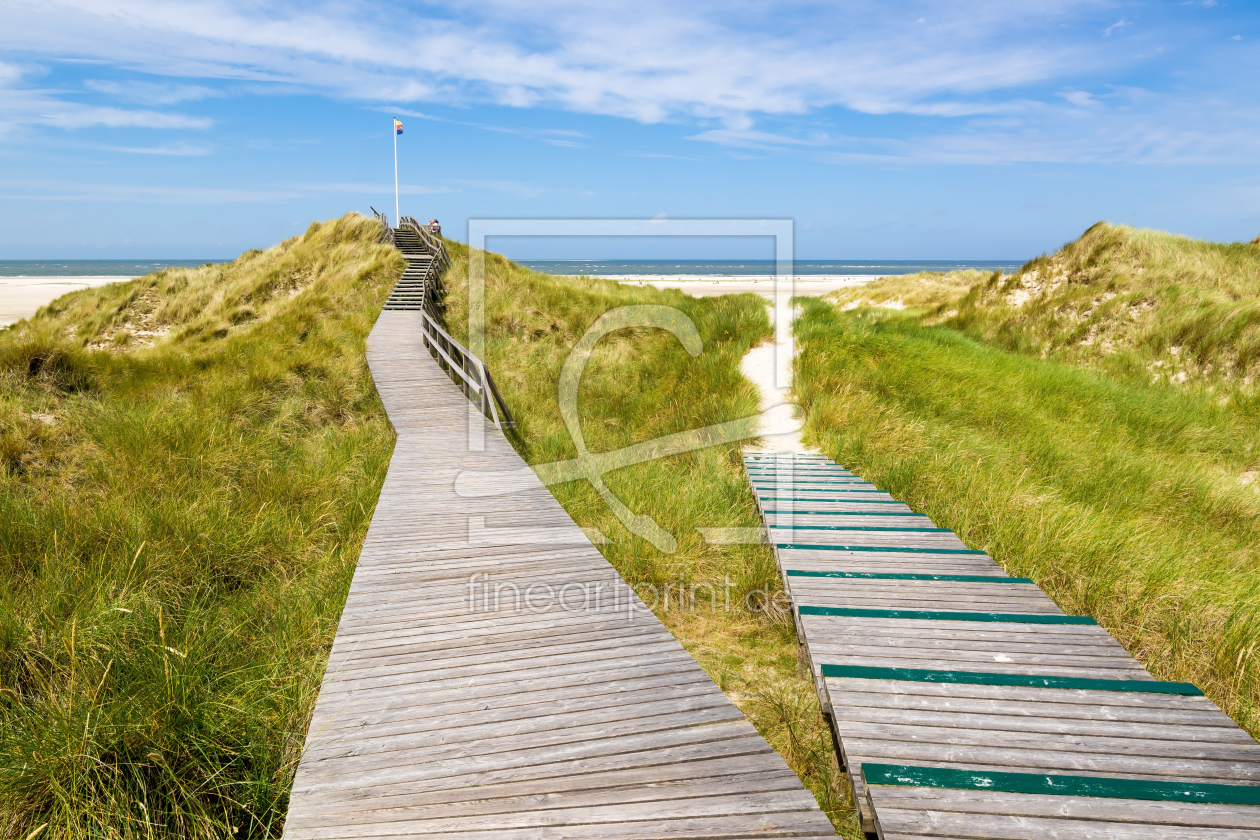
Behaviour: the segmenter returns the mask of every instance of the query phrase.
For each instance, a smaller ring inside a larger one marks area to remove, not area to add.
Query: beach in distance
[[[717,261],[708,260],[522,260],[521,264],[547,274],[571,276],[583,275],[666,288],[676,288],[697,297],[751,292],[769,296],[776,294],[774,260]],[[126,281],[166,267],[192,267],[222,260],[62,260],[0,261],[0,328],[34,314],[39,308],[72,291]],[[866,261],[794,261],[789,266],[790,285],[780,276],[777,294],[820,296],[881,277],[926,272],[945,272],[967,269],[1013,272],[1021,265],[1014,261]]]

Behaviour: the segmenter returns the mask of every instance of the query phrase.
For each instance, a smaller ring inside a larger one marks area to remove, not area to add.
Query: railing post
[[[491,393],[490,376],[484,363],[480,363],[482,394],[482,413],[492,418],[495,428],[502,431],[502,426],[496,404],[495,395]]]

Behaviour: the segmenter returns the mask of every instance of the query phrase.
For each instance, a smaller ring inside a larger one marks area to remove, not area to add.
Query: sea
[[[713,276],[772,275],[777,270],[774,260],[519,260],[522,265],[547,274],[596,276],[685,275]],[[221,258],[182,260],[58,260],[0,261],[0,277],[111,276],[127,277],[144,275],[167,267],[192,267],[228,261]],[[861,260],[857,261],[794,261],[791,272],[796,275],[896,275],[923,272],[946,272],[965,269],[1011,272],[1023,265],[1017,261],[918,261]]]
[[[228,261],[223,259],[207,260],[155,260],[47,260],[25,261],[0,261],[0,277],[47,277],[54,276],[105,277],[110,276],[129,277],[140,276],[169,267],[193,267]]]
[[[670,275],[730,276],[749,275],[765,276],[776,274],[776,263],[772,260],[715,261],[703,260],[517,260],[521,264],[539,272],[561,275],[605,276]],[[796,276],[817,275],[898,275],[922,272],[945,272],[967,269],[1013,272],[1023,265],[1021,261],[915,261],[862,260],[858,261],[795,261],[790,272]]]

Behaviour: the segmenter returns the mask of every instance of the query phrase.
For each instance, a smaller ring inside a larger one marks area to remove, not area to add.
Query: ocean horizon
[[[775,260],[517,260],[521,265],[546,274],[595,276],[604,275],[690,275],[709,276],[772,275],[776,273]],[[909,261],[887,260],[797,260],[792,263],[791,274],[798,276],[822,275],[897,275],[924,272],[945,272],[969,269],[1011,272],[1021,267],[1025,262],[1010,260],[917,260]]]
[[[711,276],[770,275],[775,273],[776,265],[774,260],[570,260],[517,260],[524,266],[546,274],[591,276],[602,275],[688,275]],[[221,259],[70,260],[0,260],[0,277],[109,276],[139,276],[170,267],[192,267],[232,261]],[[922,272],[944,272],[968,269],[1011,272],[1023,265],[1021,261],[969,260],[922,260],[908,261],[886,260],[797,260],[793,264],[791,273],[798,276],[821,275],[895,275]]]
[[[195,267],[208,264],[230,262],[232,259],[207,259],[177,260],[148,259],[144,260],[8,260],[0,261],[0,277],[44,277],[67,276],[94,277],[117,276],[122,277],[141,276],[164,268],[179,267]]]

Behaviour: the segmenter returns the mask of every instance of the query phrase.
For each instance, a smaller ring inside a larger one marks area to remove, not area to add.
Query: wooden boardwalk
[[[831,825],[792,771],[615,572],[494,427],[476,415],[485,451],[469,451],[469,403],[419,342],[419,312],[385,311],[371,334],[367,358],[398,440],[344,609],[294,784],[284,835],[291,840],[363,837],[412,837],[482,840],[835,837]],[[515,472],[508,492],[482,496],[467,471]]]
[[[1189,684],[1158,682],[1091,618],[1065,615],[1031,580],[1009,577],[990,557],[823,456],[746,453],[745,462],[794,611],[802,655],[812,671],[866,829],[884,838],[981,838],[1031,840],[1038,838],[1210,838],[1214,840],[1260,838],[1260,745]]]

